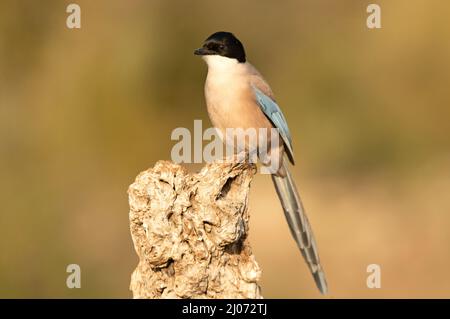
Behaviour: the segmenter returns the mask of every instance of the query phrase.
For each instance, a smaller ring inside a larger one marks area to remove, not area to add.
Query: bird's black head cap
[[[244,48],[242,44],[233,34],[229,32],[222,32],[217,32],[208,37],[204,42],[202,48],[195,50],[194,54],[199,55],[218,55],[230,58],[233,58],[237,60],[241,63],[246,63],[246,57]]]

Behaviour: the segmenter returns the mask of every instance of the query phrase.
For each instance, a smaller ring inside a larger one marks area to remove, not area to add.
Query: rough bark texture
[[[219,163],[207,164],[198,174],[190,174],[181,166],[165,161],[160,161],[152,168],[140,173],[133,184],[129,186],[130,228],[135,248],[140,260],[138,265],[131,277],[130,288],[135,298],[261,298],[258,281],[262,273],[252,253],[247,237],[249,216],[248,203],[250,184],[255,171],[255,166],[243,163]]]

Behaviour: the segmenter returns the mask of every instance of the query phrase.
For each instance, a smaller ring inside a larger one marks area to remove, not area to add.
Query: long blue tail
[[[291,233],[295,240],[314,278],[316,285],[322,294],[326,294],[328,290],[324,272],[320,263],[317,246],[314,237],[311,226],[309,222],[304,209],[294,181],[285,160],[284,160],[282,166],[287,175],[284,177],[272,175],[272,179],[283,208]]]

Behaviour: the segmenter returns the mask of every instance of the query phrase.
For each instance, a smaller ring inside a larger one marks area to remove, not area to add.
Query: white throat
[[[209,72],[213,72],[214,73],[218,72],[223,73],[232,73],[242,68],[243,63],[239,63],[237,59],[225,57],[217,55],[204,55],[203,58],[207,64]]]

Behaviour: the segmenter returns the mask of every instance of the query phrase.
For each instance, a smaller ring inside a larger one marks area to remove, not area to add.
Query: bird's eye
[[[223,50],[224,48],[225,50],[225,47],[222,43],[220,46],[219,44],[219,49]]]

